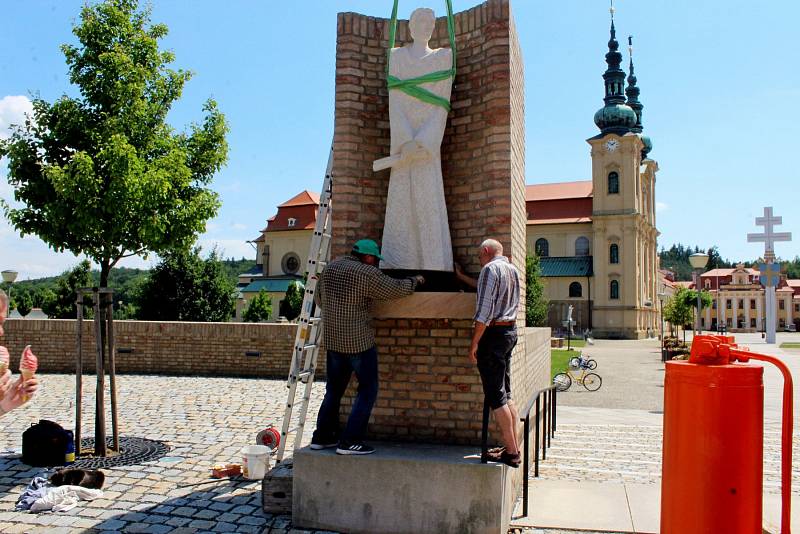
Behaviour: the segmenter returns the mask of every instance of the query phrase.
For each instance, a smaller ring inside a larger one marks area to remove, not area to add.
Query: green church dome
[[[624,130],[623,134],[629,131],[637,125],[637,116],[633,109],[627,105],[623,104],[609,104],[598,110],[594,116],[594,123],[604,132],[611,132],[616,129]]]

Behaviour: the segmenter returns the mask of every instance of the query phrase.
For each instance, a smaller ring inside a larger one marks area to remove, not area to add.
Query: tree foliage
[[[77,289],[79,288],[92,286],[91,265],[88,260],[84,260],[77,265],[72,269],[63,273],[58,280],[55,289],[50,297],[42,303],[43,312],[47,314],[49,318],[64,319],[74,319],[77,315],[76,303],[77,295]],[[87,309],[86,316],[91,318],[92,312]],[[89,299],[86,304],[91,304]]]
[[[19,295],[15,295],[13,299],[14,301],[15,307],[19,314],[23,317],[27,316],[31,311],[33,307],[33,300],[31,296],[26,292]]]
[[[288,288],[285,297],[280,304],[280,315],[285,316],[289,321],[296,319],[300,314],[302,306],[304,291],[304,285],[298,281],[293,281]]]
[[[100,286],[106,287],[110,270],[121,258],[153,252],[161,254],[174,249],[188,250],[219,207],[218,195],[206,186],[226,161],[228,148],[225,138],[228,125],[214,100],[209,99],[204,106],[205,118],[201,124],[193,124],[188,132],[176,133],[165,118],[192,74],[168,67],[175,60],[172,52],[159,50],[159,41],[167,35],[166,25],[150,23],[150,8],[139,9],[138,0],[107,0],[83,7],[78,24],[72,29],[80,44],[62,46],[72,83],[77,86],[80,97],[63,96],[52,104],[38,98],[33,101],[33,117],[13,129],[10,139],[0,141],[0,155],[9,157],[9,182],[21,207],[3,206],[10,222],[21,235],[36,234],[54,250],[84,254],[100,265]]]
[[[525,304],[526,326],[533,327],[537,327],[546,326],[548,321],[548,302],[544,294],[544,286],[541,277],[541,271],[539,257],[534,255],[530,255],[526,257],[526,300]]]
[[[138,301],[140,319],[159,321],[182,321],[221,322],[228,321],[233,313],[235,302],[235,286],[226,275],[216,252],[212,251],[206,259],[200,256],[201,249],[198,247],[190,251],[177,251],[166,254],[141,286]]]
[[[266,291],[262,289],[250,302],[243,314],[243,320],[246,322],[263,322],[268,321],[272,312],[272,304],[270,295]]]
[[[692,280],[692,276],[693,270],[689,261],[689,256],[694,253],[701,252],[701,248],[697,246],[693,247],[680,244],[674,244],[668,249],[662,248],[659,254],[661,268],[671,271],[675,274],[675,280],[684,281]],[[734,263],[722,258],[717,247],[713,246],[704,251],[710,256],[706,268],[708,270],[719,268],[730,268],[734,267]]]

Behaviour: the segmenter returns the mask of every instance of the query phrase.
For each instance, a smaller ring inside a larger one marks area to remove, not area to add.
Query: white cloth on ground
[[[103,491],[79,486],[66,485],[64,486],[54,487],[49,489],[45,496],[36,500],[31,507],[30,512],[39,512],[51,510],[55,512],[65,512],[75,507],[80,500],[93,500],[103,496]]]

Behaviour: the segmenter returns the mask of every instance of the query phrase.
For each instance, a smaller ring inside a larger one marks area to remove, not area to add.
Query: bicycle
[[[578,356],[574,357],[569,360],[568,364],[571,369],[585,368],[588,369],[593,370],[597,368],[597,364],[596,360],[587,358],[582,353]]]
[[[587,372],[589,366],[580,364],[573,369],[571,365],[565,372],[557,373],[553,378],[553,383],[557,391],[562,392],[568,390],[574,381],[584,386],[589,391],[598,391],[602,385],[602,377],[596,373],[591,372]],[[573,371],[577,371],[579,368],[581,372],[580,375],[573,375]],[[578,359],[573,357],[573,360]]]

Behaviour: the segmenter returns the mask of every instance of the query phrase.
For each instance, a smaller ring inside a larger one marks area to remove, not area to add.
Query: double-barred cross
[[[774,242],[791,241],[793,235],[789,232],[775,232],[775,226],[782,224],[782,217],[773,215],[773,207],[764,207],[764,217],[756,217],[756,226],[764,226],[764,232],[760,234],[756,233],[748,234],[747,238],[748,242],[765,242],[765,252],[774,254]],[[771,254],[765,254],[768,256]]]

